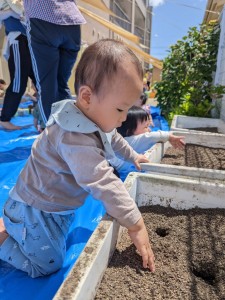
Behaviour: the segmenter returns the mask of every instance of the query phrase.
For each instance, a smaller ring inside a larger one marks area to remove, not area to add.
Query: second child
[[[165,143],[165,142],[169,141],[173,147],[178,148],[183,148],[185,143],[183,136],[177,136],[170,132],[164,131],[160,131],[151,132],[149,125],[149,113],[142,108],[137,106],[134,106],[128,110],[127,118],[117,130],[125,139],[129,144],[137,153],[142,154],[148,150],[156,143],[161,142]],[[111,165],[116,169],[119,174],[121,179],[124,180],[129,173],[138,169],[133,164],[117,155],[117,156],[110,160]]]
[[[151,132],[149,128],[149,115],[142,107],[133,106],[128,112],[127,118],[125,122],[123,122],[121,127],[117,128],[118,132],[124,137],[132,148],[139,153],[143,153],[153,146],[156,142],[165,142],[169,141],[173,147],[178,148],[183,148],[185,144],[183,136],[177,136],[173,134],[173,132],[159,130],[155,132]]]

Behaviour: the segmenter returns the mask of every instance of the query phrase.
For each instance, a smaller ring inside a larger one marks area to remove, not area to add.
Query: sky
[[[151,55],[159,59],[164,59],[168,55],[169,47],[174,44],[180,39],[187,34],[189,28],[191,27],[198,26],[203,20],[206,8],[207,0],[150,0],[150,3],[153,7],[152,25],[151,46]]]

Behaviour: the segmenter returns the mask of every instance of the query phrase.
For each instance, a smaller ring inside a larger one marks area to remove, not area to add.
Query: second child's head
[[[147,95],[144,93],[143,92],[140,96],[140,98],[136,101],[135,106],[137,106],[141,107],[146,104],[146,103],[148,99]]]
[[[117,128],[118,132],[124,137],[129,137],[129,136],[142,134],[148,132],[150,132],[149,125],[149,115],[145,110],[140,107],[136,106],[134,106],[130,108],[128,112],[126,121],[123,122],[121,127]]]
[[[140,97],[142,90],[142,85],[143,71],[139,60],[131,50],[121,42],[115,40],[106,39],[97,42],[88,47],[84,52],[77,66],[75,77],[75,89],[77,96],[77,100],[76,104],[79,109],[102,130],[105,132],[110,132],[115,128],[121,126],[122,122],[126,120],[127,113],[129,109],[136,101]]]

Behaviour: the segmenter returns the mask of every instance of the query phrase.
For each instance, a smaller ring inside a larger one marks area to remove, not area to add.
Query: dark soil
[[[142,207],[141,210],[151,241],[156,260],[156,272],[152,273],[142,267],[141,259],[131,242],[129,236],[125,230],[105,274],[96,295],[95,300],[104,300],[111,299],[122,300],[126,299],[155,300],[225,300],[225,209],[195,209],[182,211],[156,206],[150,207]]]
[[[184,166],[202,168],[210,169],[225,170],[225,149],[213,148],[202,146],[191,144],[186,144],[184,150],[176,149],[172,148],[168,148],[161,162],[162,164],[166,164]]]
[[[218,128],[216,127],[199,127],[195,128],[190,128],[189,130],[204,131],[205,132],[218,133]]]

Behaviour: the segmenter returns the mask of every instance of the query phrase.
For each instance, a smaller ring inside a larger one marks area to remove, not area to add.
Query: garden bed
[[[162,164],[167,164],[183,166],[201,168],[221,170],[225,170],[225,149],[219,148],[215,148],[203,146],[192,144],[186,144],[183,150],[171,148],[171,147],[167,149],[161,161]]]
[[[225,149],[225,135],[223,134],[210,133],[202,132],[197,132],[185,131],[181,132],[177,131],[173,131],[173,134],[179,136],[183,136],[186,144],[193,144],[212,148]],[[157,143],[152,147],[145,153],[151,162],[155,163],[159,163],[167,150],[172,145],[168,142],[164,143]]]
[[[208,132],[215,133],[219,133],[218,130],[218,128],[216,127],[195,127],[197,128],[193,128],[190,130],[199,131]]]
[[[152,273],[142,267],[141,260],[130,240],[126,231],[124,231],[121,237],[111,261],[105,273],[99,289],[95,298],[96,300],[105,299],[152,299],[156,300],[161,299],[196,299],[200,300],[211,299],[224,299],[225,295],[225,254],[224,250],[225,242],[225,226],[224,222],[225,214],[225,209],[205,209],[177,210],[171,208],[158,206],[141,207],[142,213],[152,244],[156,259],[156,273]]]
[[[180,135],[184,136],[186,144],[191,144],[196,146],[188,146],[191,151],[186,150],[187,158],[185,160],[185,150],[179,150],[172,148],[169,142],[156,144],[146,152],[146,155],[150,161],[150,163],[142,163],[141,166],[143,171],[148,172],[153,172],[157,174],[169,174],[172,176],[185,176],[199,178],[199,179],[203,178],[224,180],[225,176],[224,163],[225,139],[224,134],[210,134],[202,132],[187,132],[174,132],[175,135]],[[166,157],[164,157],[166,153]]]
[[[203,131],[212,132],[216,133],[216,132],[225,134],[225,123],[224,121],[220,119],[206,118],[194,117],[178,115],[175,115],[172,121],[171,128],[171,130],[180,131],[189,131],[187,130],[196,131]]]

